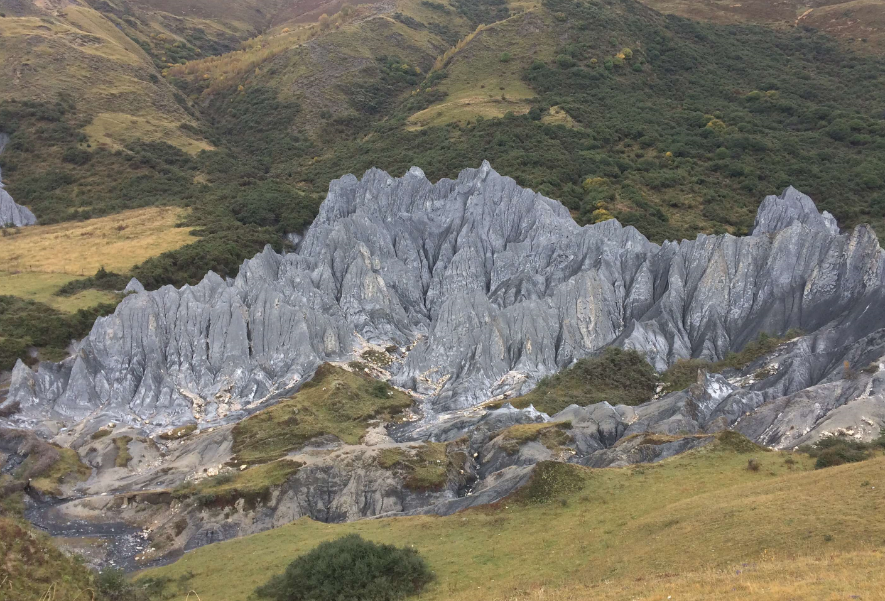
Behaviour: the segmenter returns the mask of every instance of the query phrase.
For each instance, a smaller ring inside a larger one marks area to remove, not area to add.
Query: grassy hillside
[[[645,4],[664,13],[673,14],[688,18],[724,23],[756,23],[784,29],[798,26],[817,29],[837,38],[844,44],[858,51],[880,53],[885,52],[885,3],[880,0],[818,0],[811,2],[792,0],[773,2],[766,0],[751,0],[738,3],[720,0],[642,0]]]
[[[99,12],[84,4],[66,4],[57,10],[45,10],[27,0],[0,0],[0,9],[6,16],[0,19],[0,77],[5,83],[0,90],[0,100],[54,100],[60,95],[74,99],[94,121],[91,126],[91,134],[96,143],[113,147],[132,140],[166,140],[183,148],[197,150],[207,146],[178,128],[182,122],[193,125],[195,121],[169,84],[163,80],[142,48]]]
[[[770,452],[742,452],[725,441],[658,464],[618,469],[593,470],[559,464],[542,464],[534,482],[515,498],[491,506],[444,517],[421,516],[330,525],[304,519],[271,531],[198,549],[169,566],[144,573],[142,577],[166,579],[168,595],[175,596],[178,585],[195,591],[206,601],[246,599],[255,588],[319,542],[355,532],[370,540],[414,547],[427,559],[437,578],[420,599],[656,599],[716,599],[876,598],[881,585],[883,525],[874,517],[885,508],[882,477],[885,458],[813,472],[808,456]],[[759,471],[747,470],[749,457],[761,463]]]
[[[528,114],[459,122],[447,95],[416,112],[406,103],[399,109],[406,126],[394,116],[358,142],[337,143],[332,153],[304,169],[308,181],[322,181],[337,173],[379,165],[400,174],[411,164],[420,164],[431,177],[454,176],[458,170],[486,158],[499,170],[567,204],[581,223],[595,220],[593,212],[601,208],[657,240],[692,237],[699,231],[745,233],[762,197],[792,184],[807,192],[848,226],[867,220],[883,230],[882,127],[883,70],[880,61],[844,52],[823,36],[801,31],[777,32],[756,27],[703,24],[660,15],[633,1],[581,2],[546,0],[543,8],[514,17],[514,32],[537,22],[541,38],[549,21],[555,24],[553,59],[530,58],[518,51],[503,63],[497,46],[483,40],[504,23],[475,35],[435,76],[447,75],[434,88],[468,95],[470,69],[458,69],[459,56],[474,57],[476,71],[496,70],[498,86],[521,91],[513,97],[525,97],[525,85],[536,94]],[[435,127],[433,119],[457,122]],[[517,78],[508,75],[519,65]],[[408,132],[424,122],[429,126]]]
[[[449,57],[442,56],[436,65],[438,73],[443,72],[447,75],[429,92],[445,96],[442,100],[409,116],[409,129],[452,123],[465,124],[480,117],[485,119],[503,116],[509,112],[518,115],[528,112],[537,93],[522,79],[522,71],[535,60],[553,60],[556,47],[555,22],[550,13],[534,10],[524,14],[519,14],[477,30],[451,51]]]
[[[633,0],[544,0],[540,2],[481,2],[307,3],[286,7],[258,1],[227,8],[208,1],[180,4],[116,0],[49,13],[38,8],[11,11],[0,23],[9,33],[0,43],[14,61],[3,62],[10,88],[0,106],[0,130],[13,135],[2,160],[9,191],[45,224],[92,218],[150,206],[189,207],[194,243],[147,259],[121,276],[136,275],[149,287],[197,282],[209,268],[227,276],[266,243],[282,248],[282,234],[304,230],[312,219],[331,179],[377,166],[399,175],[419,164],[431,178],[450,177],[485,160],[520,183],[564,202],[582,225],[614,216],[655,240],[693,238],[698,232],[745,234],[761,199],[791,184],[809,194],[846,228],[865,221],[885,232],[885,66],[869,53],[848,51],[830,38],[802,27],[777,30],[742,24],[701,23],[661,14]],[[205,20],[207,39],[230,33],[230,46],[199,46],[189,31]],[[70,36],[73,20],[97,39]],[[101,299],[93,294],[69,306],[80,307]],[[61,281],[33,283],[44,291]],[[24,64],[40,65],[34,77]]]

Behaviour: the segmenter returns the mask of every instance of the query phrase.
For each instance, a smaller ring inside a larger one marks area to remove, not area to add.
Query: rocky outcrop
[[[27,208],[16,203],[4,188],[2,181],[2,171],[0,171],[0,228],[9,227],[22,227],[36,224],[36,218],[32,212]],[[5,134],[0,134],[0,156],[8,141],[8,136]]]
[[[766,197],[763,201],[758,212],[751,235],[771,234],[787,228],[796,223],[800,223],[811,229],[823,231],[832,234],[838,234],[839,229],[835,218],[828,212],[819,213],[812,199],[790,186],[779,196],[771,195]]]
[[[21,403],[20,423],[55,420],[65,425],[102,412],[148,429],[195,421],[205,424],[232,421],[302,384],[323,361],[349,361],[369,347],[392,353],[384,371],[393,383],[416,394],[426,417],[525,392],[541,377],[612,344],[641,350],[659,370],[680,358],[719,359],[765,332],[780,334],[793,327],[809,333],[815,349],[802,368],[778,384],[784,395],[820,383],[825,375],[821,357],[852,344],[884,326],[885,261],[874,232],[864,225],[841,235],[829,214],[818,215],[811,200],[792,189],[763,202],[751,237],[710,236],[659,246],[614,220],[580,228],[560,203],[521,187],[486,164],[462,172],[457,180],[428,181],[417,167],[398,179],[373,168],[360,179],[350,175],[331,183],[328,196],[296,252],[280,256],[269,248],[244,264],[236,278],[225,280],[211,272],[197,285],[131,294],[112,315],[98,320],[73,357],[59,364],[42,364],[36,372],[19,362],[13,373],[8,401]]]
[[[0,184],[0,227],[22,227],[36,224],[36,218],[32,212],[24,206],[18,205]]]

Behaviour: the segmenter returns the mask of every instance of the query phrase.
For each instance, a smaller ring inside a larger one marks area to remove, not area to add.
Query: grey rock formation
[[[122,292],[125,294],[145,292],[145,288],[137,278],[131,278]]]
[[[811,229],[821,230],[833,234],[838,234],[839,229],[834,217],[828,212],[819,213],[812,199],[790,186],[779,196],[770,195],[765,198],[758,212],[751,235],[771,234],[787,228],[796,223],[800,223]]]
[[[0,228],[7,227],[22,227],[36,224],[36,218],[32,212],[24,206],[17,204],[4,188],[2,181],[2,171],[0,171]],[[8,141],[8,135],[0,133],[0,156]]]
[[[322,361],[351,361],[365,348],[396,349],[386,370],[394,384],[414,392],[429,424],[439,414],[526,392],[541,378],[611,344],[642,350],[655,367],[662,370],[679,358],[719,359],[765,332],[779,334],[796,327],[810,334],[811,349],[773,384],[771,394],[745,390],[726,406],[694,399],[704,414],[696,417],[689,409],[651,404],[636,420],[677,431],[692,420],[700,425],[718,417],[732,421],[748,408],[823,382],[832,359],[885,325],[885,258],[874,233],[865,225],[841,235],[830,216],[818,214],[811,200],[792,189],[764,201],[752,237],[700,236],[695,240],[653,245],[636,230],[613,220],[580,228],[561,204],[521,187],[486,164],[462,172],[458,179],[430,183],[416,167],[399,179],[373,168],[360,179],[350,175],[331,183],[329,194],[296,252],[281,256],[268,249],[244,263],[237,277],[227,281],[211,272],[199,285],[130,294],[111,316],[99,319],[74,356],[59,364],[42,364],[36,373],[20,362],[14,369],[8,401],[21,403],[20,423],[54,420],[67,424],[101,413],[150,430],[195,420],[203,424],[232,421],[302,384]]]

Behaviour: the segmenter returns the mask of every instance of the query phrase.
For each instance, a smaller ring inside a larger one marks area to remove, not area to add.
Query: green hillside
[[[13,137],[2,158],[7,189],[45,224],[89,219],[150,206],[193,208],[178,224],[192,228],[193,244],[150,257],[121,273],[115,282],[135,275],[149,287],[197,282],[210,268],[226,276],[268,242],[281,249],[285,233],[302,230],[310,223],[331,179],[377,166],[397,175],[418,164],[434,180],[486,161],[521,184],[564,202],[581,225],[614,216],[658,242],[710,233],[746,233],[762,198],[793,184],[835,215],[844,228],[868,221],[881,233],[885,228],[885,66],[876,56],[853,50],[810,28],[770,29],[753,25],[704,23],[659,13],[633,0],[545,0],[541,3],[398,0],[395,4],[308,4],[285,8],[271,2],[227,9],[210,2],[182,5],[116,0],[54,13],[12,11],[0,21],[0,53],[14,58],[0,105],[0,129]],[[75,25],[96,38],[73,53],[63,44]],[[229,46],[200,45],[188,32],[205,20],[207,37],[230,40]],[[21,48],[37,40],[25,62],[53,64],[32,74],[23,68]],[[88,87],[90,69],[99,71],[108,83]],[[77,282],[78,289],[101,285],[89,279]],[[47,58],[64,53],[64,65]],[[92,273],[74,265],[81,277]]]
[[[885,507],[882,485],[883,458],[814,472],[810,458],[800,454],[754,451],[725,437],[718,443],[658,464],[595,470],[560,464],[541,464],[532,483],[514,497],[497,504],[444,517],[424,516],[363,521],[345,524],[324,524],[303,519],[275,530],[197,549],[170,566],[144,572],[140,577],[165,584],[165,598],[175,598],[193,589],[204,601],[247,599],[257,586],[320,542],[354,532],[375,541],[416,548],[437,576],[419,599],[541,599],[559,601],[578,599],[787,599],[874,598],[884,559],[881,546],[885,530],[875,518]],[[751,458],[761,464],[757,472],[746,468]]]

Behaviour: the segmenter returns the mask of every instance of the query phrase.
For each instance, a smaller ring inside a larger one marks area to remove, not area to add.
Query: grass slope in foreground
[[[47,536],[29,529],[12,518],[0,516],[0,599],[20,601],[41,600],[69,601],[76,599],[94,599],[95,584],[93,574],[78,559],[69,557],[55,547]]]
[[[304,519],[271,531],[198,549],[169,566],[145,572],[144,576],[168,579],[167,594],[177,594],[175,582],[180,578],[205,601],[245,599],[272,574],[280,573],[293,558],[330,539],[355,532],[372,541],[416,547],[438,577],[419,598],[460,600],[489,599],[668,599],[770,599],[875,598],[883,582],[885,523],[878,518],[885,507],[885,458],[816,471],[806,455],[761,451],[746,454],[747,445],[730,444],[731,434],[715,444],[658,464],[616,469],[593,470],[564,464],[541,464],[547,478],[537,478],[519,498],[445,517],[423,516],[328,525]],[[758,472],[746,469],[750,457],[762,464]]]

